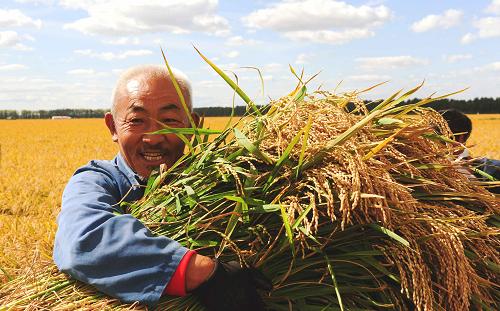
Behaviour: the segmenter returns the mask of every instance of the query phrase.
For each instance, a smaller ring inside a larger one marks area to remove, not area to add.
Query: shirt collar
[[[147,178],[144,179],[142,178],[132,170],[123,157],[120,152],[119,152],[115,158],[116,165],[118,166],[119,170],[123,172],[127,177],[130,181],[132,185],[142,185],[146,184],[147,180]]]

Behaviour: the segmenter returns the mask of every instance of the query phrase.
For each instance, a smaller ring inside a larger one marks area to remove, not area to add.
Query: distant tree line
[[[57,109],[55,110],[39,110],[35,111],[27,110],[18,111],[16,110],[0,110],[0,119],[49,119],[55,116],[68,116],[72,118],[102,118],[108,110],[102,109]],[[465,113],[473,114],[478,113],[489,114],[500,113],[500,97],[496,98],[476,98],[467,100],[447,99],[440,100],[425,106],[431,107],[437,110],[448,109],[453,108],[461,111]],[[237,106],[233,108],[229,107],[203,107],[194,109],[197,113],[208,117],[217,116],[228,116],[232,113],[236,116],[243,116],[247,109],[247,106]],[[416,103],[420,99],[412,99],[402,103]]]

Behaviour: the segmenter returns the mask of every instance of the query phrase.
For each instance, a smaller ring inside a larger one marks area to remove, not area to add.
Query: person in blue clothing
[[[464,145],[462,153],[458,155],[458,159],[471,159],[469,151],[465,146],[466,143],[472,131],[472,123],[471,119],[461,112],[455,109],[447,109],[438,111],[444,118],[453,134],[456,141]],[[484,157],[474,159],[473,163],[476,168],[492,177],[496,180],[500,180],[500,160],[486,158]],[[488,190],[493,193],[500,194],[500,186],[493,187],[489,187]],[[474,174],[478,178],[482,179],[485,177],[479,171]]]
[[[251,268],[243,268],[235,262],[225,263],[199,254],[182,246],[168,237],[156,237],[137,219],[123,212],[119,204],[120,200],[130,202],[142,197],[145,183],[152,170],[162,164],[169,166],[183,155],[184,143],[175,134],[161,135],[148,134],[161,128],[159,121],[171,127],[189,127],[190,123],[173,85],[167,69],[160,66],[148,65],[131,68],[121,75],[113,92],[111,112],[105,115],[105,121],[113,140],[119,147],[119,154],[111,161],[94,160],[77,170],[69,181],[63,193],[61,211],[57,219],[58,225],[54,246],[53,259],[60,270],[79,280],[94,286],[99,290],[124,302],[138,302],[151,306],[156,306],[162,295],[185,295],[191,293],[197,296],[202,304],[209,310],[265,310],[257,289],[269,290],[271,285],[259,272]],[[194,121],[198,123],[199,117],[192,110],[192,93],[189,81],[181,72],[174,72],[175,76],[182,90]]]

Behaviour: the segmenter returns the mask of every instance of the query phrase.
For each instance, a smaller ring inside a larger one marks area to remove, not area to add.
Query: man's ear
[[[119,141],[118,140],[118,137],[115,124],[114,119],[111,113],[109,112],[108,111],[105,115],[105,122],[112,136],[112,140],[115,142]]]

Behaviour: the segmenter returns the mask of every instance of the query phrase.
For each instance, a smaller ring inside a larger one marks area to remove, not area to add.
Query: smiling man
[[[119,154],[111,161],[94,160],[77,170],[68,183],[63,193],[62,208],[58,218],[58,230],[55,238],[53,258],[59,269],[77,279],[94,286],[99,290],[125,302],[138,302],[152,306],[157,304],[163,294],[183,296],[192,291],[208,310],[265,310],[256,289],[263,284],[261,279],[257,279],[255,270],[240,267],[237,263],[222,263],[188,249],[168,237],[156,237],[137,219],[125,213],[120,206],[121,201],[131,202],[143,196],[145,182],[152,170],[162,164],[170,166],[182,156],[185,144],[175,134],[155,135],[150,133],[161,129],[161,122],[171,127],[190,127],[189,117],[182,106],[166,68],[150,65],[131,68],[122,74],[113,92],[111,113],[106,114],[105,121],[114,142],[119,144]],[[190,83],[183,73],[174,72],[190,110],[190,116],[196,124],[200,118],[192,111],[192,97]]]

